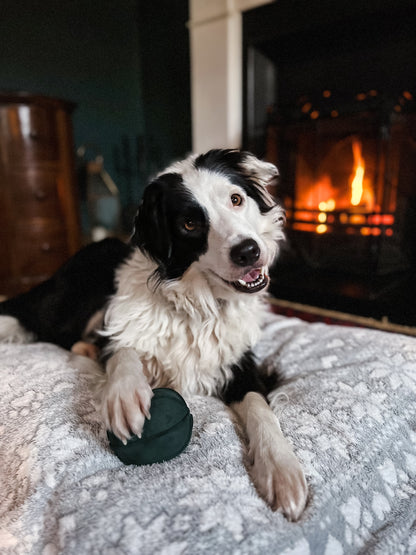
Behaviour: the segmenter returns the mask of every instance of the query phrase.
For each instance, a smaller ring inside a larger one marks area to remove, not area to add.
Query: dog
[[[281,511],[289,520],[298,521],[306,505],[308,491],[303,471],[266,400],[271,377],[261,374],[251,350],[260,337],[261,323],[266,311],[265,294],[269,281],[268,270],[276,257],[284,237],[284,209],[268,194],[267,187],[278,175],[276,167],[245,151],[217,149],[176,162],[155,177],[146,188],[134,222],[134,229],[129,245],[113,238],[85,247],[64,265],[52,278],[28,292],[0,304],[0,341],[48,341],[93,358],[99,356],[105,367],[106,378],[101,394],[101,411],[106,427],[124,442],[133,434],[140,435],[150,408],[153,387],[170,387],[185,395],[217,395],[237,416],[247,437],[252,464],[250,471],[256,489],[272,509]]]

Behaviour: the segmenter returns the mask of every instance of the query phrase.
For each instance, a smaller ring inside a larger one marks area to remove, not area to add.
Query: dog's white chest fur
[[[196,268],[191,267],[181,280],[162,284],[154,291],[147,280],[156,266],[140,253],[136,251],[119,273],[118,291],[110,303],[106,317],[106,332],[111,338],[111,348],[116,350],[125,347],[132,347],[137,351],[143,364],[145,373],[152,387],[169,386],[185,394],[216,394],[231,376],[230,366],[237,363],[245,352],[252,347],[259,337],[259,325],[264,313],[263,302],[259,296],[231,294],[229,299],[216,299],[213,288]]]

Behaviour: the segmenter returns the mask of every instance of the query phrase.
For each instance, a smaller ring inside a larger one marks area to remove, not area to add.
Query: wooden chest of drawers
[[[71,255],[79,249],[81,242],[78,201],[75,177],[71,115],[74,105],[68,102],[56,99],[20,93],[16,94],[0,94],[0,294],[13,295],[26,290],[49,277]]]

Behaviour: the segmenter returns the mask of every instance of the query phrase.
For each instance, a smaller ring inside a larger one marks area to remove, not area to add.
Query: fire
[[[363,193],[363,184],[365,168],[365,164],[362,155],[361,142],[355,138],[352,143],[352,147],[354,162],[354,176],[352,180],[351,187],[351,204],[354,206],[358,206],[361,201]]]
[[[370,237],[391,234],[395,216],[384,211],[380,205],[376,203],[376,193],[380,188],[384,167],[378,158],[376,142],[366,136],[362,137],[355,132],[338,140],[325,142],[321,155],[316,163],[303,154],[303,149],[310,146],[309,141],[300,144],[296,167],[295,197],[291,217],[293,217],[293,229],[309,233],[313,232],[322,236],[342,232]]]

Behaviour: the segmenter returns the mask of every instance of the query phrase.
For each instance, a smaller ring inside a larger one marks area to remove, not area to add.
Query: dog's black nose
[[[252,239],[246,239],[240,243],[232,248],[230,252],[230,257],[233,262],[237,265],[243,267],[247,266],[251,266],[259,259],[260,255],[260,249],[257,243]]]

